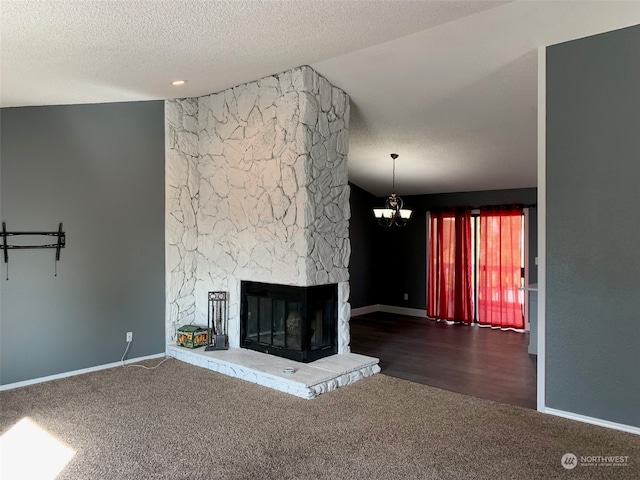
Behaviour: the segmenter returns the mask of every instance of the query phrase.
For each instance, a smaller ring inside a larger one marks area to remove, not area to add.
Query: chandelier
[[[404,227],[412,215],[412,210],[403,209],[403,200],[395,194],[395,161],[398,156],[398,154],[393,153],[390,155],[393,160],[393,173],[392,194],[386,199],[384,208],[374,208],[373,211],[375,217],[380,225],[389,227],[393,226]]]

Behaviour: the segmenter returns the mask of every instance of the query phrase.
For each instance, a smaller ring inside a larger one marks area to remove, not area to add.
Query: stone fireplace
[[[207,292],[212,291],[229,291],[229,345],[232,350],[241,346],[241,281],[250,281],[304,288],[331,284],[337,287],[336,349],[339,354],[349,354],[349,282],[348,266],[350,254],[349,225],[350,212],[347,173],[349,97],[309,67],[305,66],[202,97],[170,100],[165,103],[166,129],[166,327],[168,345],[174,344],[177,328],[185,324],[207,325]]]

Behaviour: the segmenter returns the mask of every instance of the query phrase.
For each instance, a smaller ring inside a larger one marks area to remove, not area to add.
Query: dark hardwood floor
[[[504,403],[536,409],[536,357],[527,353],[528,334],[461,325],[449,325],[423,318],[378,312],[351,318],[351,351],[379,358],[382,373],[415,382]]]

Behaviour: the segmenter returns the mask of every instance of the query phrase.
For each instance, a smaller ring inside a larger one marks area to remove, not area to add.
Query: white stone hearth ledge
[[[204,346],[193,350],[174,345],[167,345],[167,356],[201,367],[307,399],[311,399],[323,393],[329,392],[380,372],[379,359],[353,353],[337,354],[306,364],[275,356],[240,348],[232,348],[228,350],[205,352]],[[286,368],[294,368],[296,373],[285,373]]]

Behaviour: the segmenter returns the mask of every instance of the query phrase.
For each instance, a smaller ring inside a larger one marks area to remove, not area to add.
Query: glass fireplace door
[[[302,345],[301,303],[297,301],[266,297],[247,295],[246,330],[246,339],[264,346],[271,346],[277,348],[283,348],[295,350],[300,350]]]
[[[241,285],[242,296],[241,311],[241,347],[288,358],[293,360],[305,362],[313,361],[337,352],[337,284],[307,287],[279,285],[243,281]]]
[[[308,312],[310,346],[311,350],[316,350],[331,347],[334,341],[335,331],[335,323],[332,314],[332,300],[324,300],[326,301],[315,302],[310,305]]]

